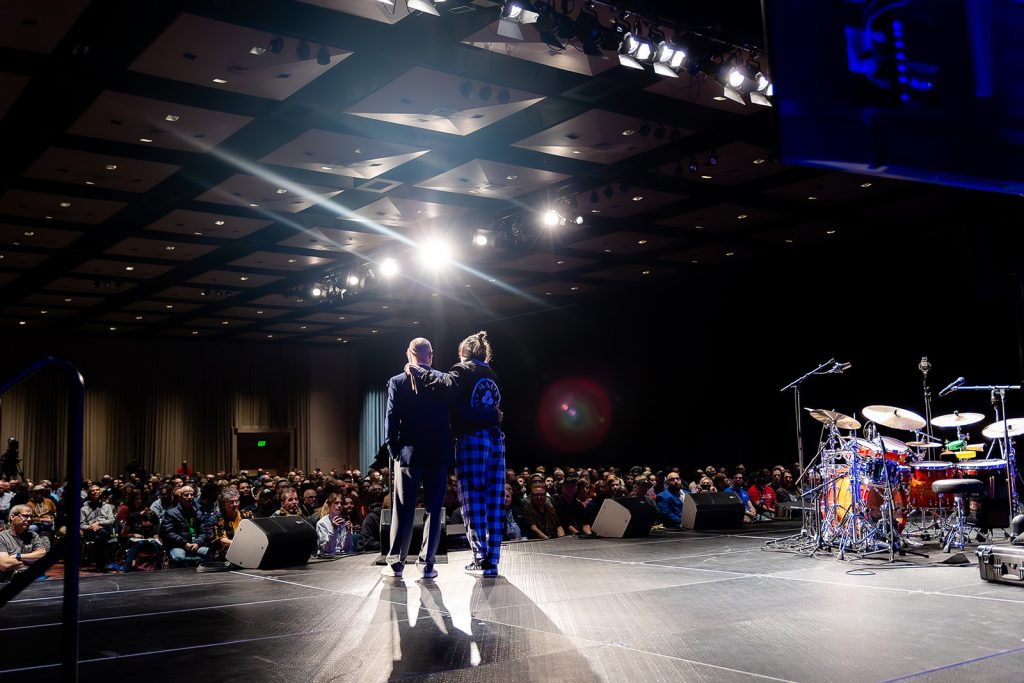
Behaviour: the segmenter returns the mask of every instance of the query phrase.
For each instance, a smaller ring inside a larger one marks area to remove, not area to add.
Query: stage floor
[[[640,539],[566,539],[514,544],[503,549],[502,578],[485,580],[464,574],[468,551],[453,552],[436,581],[422,581],[412,566],[401,580],[381,578],[371,556],[356,556],[290,570],[201,573],[188,570],[82,578],[80,679],[158,681],[208,679],[263,681],[373,681],[396,680],[492,681],[734,681],[761,679],[796,681],[949,680],[1020,680],[1024,669],[1024,590],[982,582],[970,546],[972,565],[875,568],[761,550],[765,539],[786,534],[793,527],[775,523],[732,533],[667,533]],[[50,649],[58,646],[61,583],[39,582],[0,611],[0,673],[52,681],[60,674]],[[932,561],[949,557],[933,550]]]

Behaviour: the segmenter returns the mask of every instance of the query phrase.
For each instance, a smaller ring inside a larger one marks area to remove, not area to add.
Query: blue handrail
[[[54,367],[66,374],[71,390],[69,394],[69,424],[66,467],[67,477],[64,492],[64,504],[67,532],[63,540],[52,548],[44,557],[16,576],[0,592],[0,608],[44,573],[63,553],[64,567],[64,586],[61,647],[62,679],[68,681],[78,681],[79,594],[80,542],[81,538],[80,523],[84,429],[84,380],[78,369],[66,360],[50,356],[42,359],[26,369],[0,384],[0,396],[43,368]]]

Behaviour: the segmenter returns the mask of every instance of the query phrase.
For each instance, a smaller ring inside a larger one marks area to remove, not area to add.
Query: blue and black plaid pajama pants
[[[467,530],[467,537],[476,560],[498,565],[503,531],[504,512],[505,458],[504,435],[499,427],[491,427],[473,433],[459,436],[457,440],[456,461],[459,500]]]

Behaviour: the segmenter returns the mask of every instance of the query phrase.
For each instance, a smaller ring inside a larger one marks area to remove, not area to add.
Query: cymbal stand
[[[800,476],[797,481],[798,491],[801,491],[801,498],[804,498],[799,482],[803,479],[810,466],[805,467],[804,454],[804,444],[802,432],[802,417],[800,393],[800,385],[809,377],[816,374],[825,374],[821,371],[831,365],[835,365],[835,358],[830,359],[781,388],[780,393],[789,389],[794,389],[794,408],[797,440],[798,464],[801,471]],[[806,515],[802,515],[803,523],[799,536],[810,536],[808,528]]]
[[[1021,390],[1021,385],[999,385],[965,386],[953,387],[953,391],[969,390],[990,391],[990,399],[995,412],[996,422],[1003,421],[1004,427],[1004,435],[999,439],[1001,451],[1006,462],[1007,489],[1010,517],[1011,519],[1024,509],[1017,495],[1016,479],[1017,475],[1013,442],[1009,435],[1009,428],[1006,422],[1006,391]]]

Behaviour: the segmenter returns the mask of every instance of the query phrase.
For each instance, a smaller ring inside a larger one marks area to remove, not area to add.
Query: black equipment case
[[[976,550],[981,578],[990,582],[1024,586],[1024,546],[1014,545],[981,545]]]

